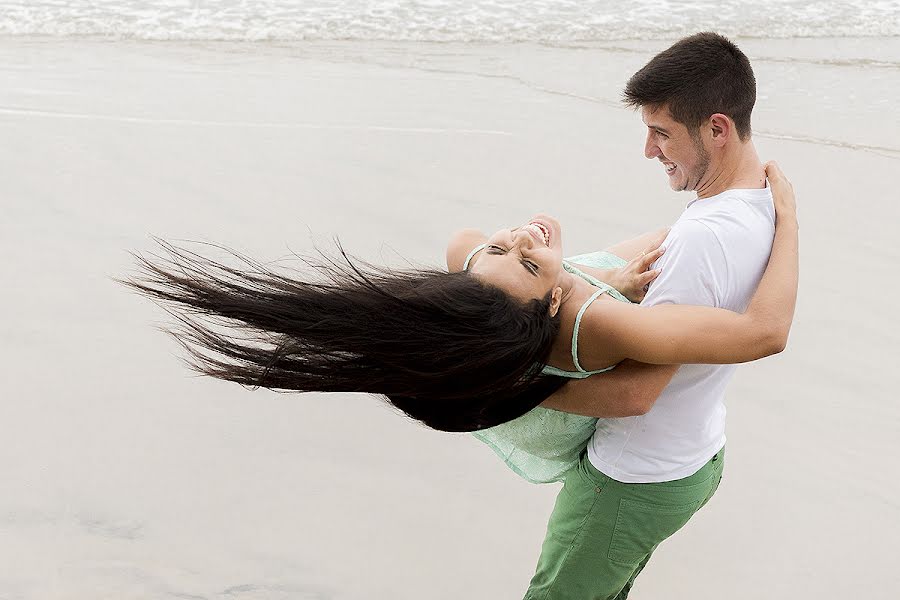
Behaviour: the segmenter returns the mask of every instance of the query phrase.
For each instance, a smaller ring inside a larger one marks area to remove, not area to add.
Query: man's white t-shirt
[[[666,251],[653,267],[663,269],[641,304],[645,306],[668,303],[712,306],[740,312],[745,311],[766,268],[774,237],[775,215],[770,188],[760,189],[732,189],[715,196],[692,201],[674,225],[664,243]],[[600,419],[588,447],[589,460],[598,470],[617,481],[635,483],[671,481],[693,475],[725,445],[725,408],[723,401],[725,387],[735,371],[736,365],[683,365],[646,415],[614,419]]]

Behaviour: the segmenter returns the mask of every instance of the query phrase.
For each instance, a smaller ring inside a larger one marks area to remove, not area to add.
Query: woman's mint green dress
[[[546,483],[562,480],[566,472],[577,465],[581,454],[597,427],[598,419],[540,407],[536,407],[521,417],[500,425],[473,433],[475,437],[487,444],[517,474],[533,483]],[[578,331],[581,319],[586,309],[596,298],[605,293],[620,301],[630,302],[614,288],[579,270],[574,263],[602,269],[612,269],[624,266],[627,261],[607,252],[601,251],[566,258],[562,266],[569,272],[586,280],[598,289],[582,306],[577,315],[572,340],[572,357],[578,371],[564,371],[547,365],[544,369],[544,373],[573,378],[583,378],[610,370],[615,367],[594,371],[584,371],[578,361]],[[474,248],[465,261],[464,271],[476,252],[482,249],[484,245]]]

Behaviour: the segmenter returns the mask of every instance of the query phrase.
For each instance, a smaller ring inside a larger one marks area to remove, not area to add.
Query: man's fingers
[[[765,171],[766,175],[769,179],[777,179],[784,178],[784,175],[779,165],[774,161],[768,161],[764,166]]]
[[[774,188],[785,189],[793,192],[793,187],[790,181],[786,177],[778,164],[774,161],[769,161],[764,166],[767,177]]]

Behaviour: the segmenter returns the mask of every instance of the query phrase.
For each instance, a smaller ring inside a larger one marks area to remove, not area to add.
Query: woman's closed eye
[[[539,270],[539,266],[535,263],[527,259],[522,259],[520,262],[532,275],[537,276],[537,271]],[[496,245],[488,245],[486,248],[487,254],[500,255],[509,252],[505,249]]]

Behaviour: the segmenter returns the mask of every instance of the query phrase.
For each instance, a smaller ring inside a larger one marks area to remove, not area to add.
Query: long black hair
[[[238,269],[156,239],[167,255],[149,259],[135,253],[141,273],[119,282],[163,304],[182,326],[169,330],[189,353],[188,365],[199,373],[249,386],[260,386],[278,391],[365,392],[384,395],[391,404],[433,429],[458,432],[484,429],[522,416],[563,385],[565,379],[540,374],[559,328],[559,317],[549,317],[549,296],[524,303],[465,272],[450,273],[435,269],[391,270],[351,258],[338,243],[339,258],[320,252],[315,259],[298,257],[304,266],[299,275],[277,272],[252,259],[228,250],[244,264]]]

